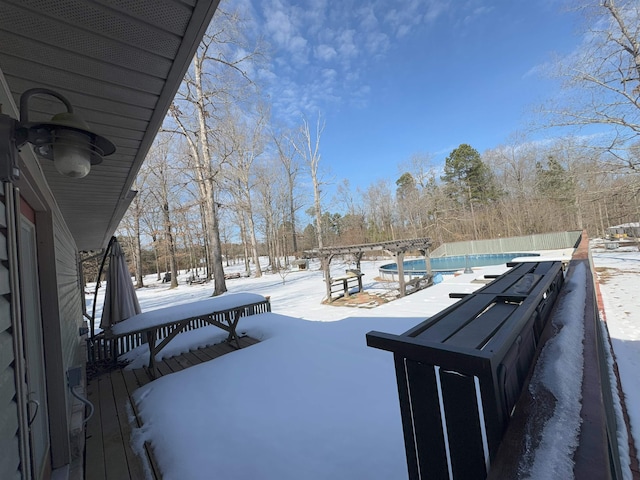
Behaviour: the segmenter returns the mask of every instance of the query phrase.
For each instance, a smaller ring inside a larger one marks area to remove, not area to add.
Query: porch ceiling
[[[45,177],[80,250],[93,250],[105,247],[133,197],[130,190],[136,175],[163,120],[195,51],[218,5],[218,0],[0,0],[0,67],[16,104],[24,91],[36,87],[49,88],[64,95],[95,132],[109,138],[116,146],[116,152],[98,165],[93,166],[89,175],[81,180],[65,177],[57,172],[49,160],[39,161]],[[31,98],[29,116],[30,121],[47,120],[64,108],[58,101],[39,96]]]

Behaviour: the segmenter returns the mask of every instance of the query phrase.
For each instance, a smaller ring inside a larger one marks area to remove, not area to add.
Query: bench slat
[[[411,335],[411,336],[435,343],[444,342],[473,320],[490,305],[493,299],[489,296],[470,296],[455,304],[456,308],[456,316],[451,316],[445,321],[436,322],[431,325],[427,324],[424,330]]]
[[[485,312],[475,321],[469,322],[464,329],[460,330],[443,342],[446,345],[454,345],[462,348],[475,349],[481,349],[502,325],[509,320],[510,316],[517,310],[518,305],[511,303],[507,303],[499,301],[492,304],[489,310]]]

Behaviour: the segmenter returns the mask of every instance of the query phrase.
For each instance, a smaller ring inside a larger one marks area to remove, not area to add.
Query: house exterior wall
[[[21,478],[21,465],[18,404],[16,382],[14,340],[12,324],[10,274],[8,262],[7,216],[4,184],[0,183],[0,452],[0,478],[7,479],[14,479]]]
[[[66,353],[63,358],[66,370],[85,362],[85,359],[80,357],[81,351],[81,339],[79,335],[79,330],[83,322],[81,284],[77,258],[77,252],[72,238],[64,232],[59,223],[57,222],[54,242],[57,273],[57,280],[59,304],[59,313],[62,337],[62,351]]]
[[[611,227],[607,228],[607,233],[611,236],[618,238],[629,237],[640,238],[640,223],[636,222],[634,223],[629,223]]]
[[[0,181],[0,479],[15,479],[48,478],[52,470],[61,472],[77,470],[77,465],[82,466],[82,452],[84,435],[82,421],[77,422],[78,401],[72,396],[67,384],[67,371],[74,367],[84,368],[84,338],[79,335],[79,327],[83,325],[82,294],[76,243],[68,228],[35,158],[29,148],[23,148],[19,162],[21,174],[17,182]],[[22,295],[17,267],[19,246],[20,204],[21,198],[34,211],[37,271],[41,308],[39,326],[42,331],[42,351],[46,389],[46,408],[40,408],[38,414],[48,413],[49,430],[48,451],[44,469],[32,473],[28,418],[36,414],[33,405],[29,405],[29,389],[25,381],[30,370],[23,337],[25,320],[20,308]],[[0,102],[3,106],[3,113],[9,113],[16,118],[7,91],[0,87]],[[85,410],[81,407],[80,418]],[[67,478],[63,475],[55,478]]]
[[[43,309],[44,352],[47,369],[47,388],[50,411],[58,413],[50,417],[52,465],[54,469],[76,461],[82,454],[81,447],[78,443],[82,436],[75,432],[71,426],[72,411],[77,400],[73,398],[67,384],[67,373],[71,368],[78,367],[84,368],[84,339],[78,333],[83,322],[82,303],[83,299],[75,244],[70,234],[64,227],[64,223],[49,212],[45,211],[36,214],[39,241],[38,258],[41,285],[47,285],[46,290],[41,288],[41,298]]]

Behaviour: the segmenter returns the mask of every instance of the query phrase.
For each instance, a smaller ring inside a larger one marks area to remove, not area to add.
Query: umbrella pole
[[[107,258],[110,252],[112,245],[116,241],[116,237],[112,236],[105,251],[98,273],[96,282],[96,286],[94,294],[94,298],[92,311],[91,324],[90,323],[91,331],[91,338],[93,339],[95,336],[95,316],[98,290],[100,286],[100,280],[104,267]]]

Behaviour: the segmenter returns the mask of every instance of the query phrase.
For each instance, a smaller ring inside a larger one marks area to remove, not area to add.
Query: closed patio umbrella
[[[122,248],[114,236],[110,242],[109,263],[107,275],[107,283],[105,297],[100,326],[104,330],[117,323],[141,312],[140,307],[135,290]]]

